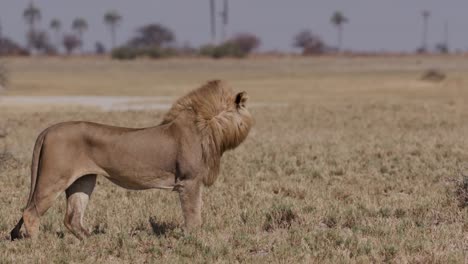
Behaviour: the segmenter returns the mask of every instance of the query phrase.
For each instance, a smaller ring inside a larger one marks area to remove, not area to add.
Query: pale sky
[[[413,51],[421,45],[422,25],[421,11],[426,9],[431,12],[428,41],[431,47],[443,40],[445,20],[449,25],[450,48],[468,50],[468,1],[464,0],[230,0],[230,19],[227,33],[252,32],[262,39],[262,50],[273,50],[292,51],[292,38],[301,29],[309,29],[332,45],[336,44],[336,30],[330,23],[330,16],[336,10],[340,10],[350,19],[350,23],[345,25],[344,36],[344,48],[359,51]],[[72,20],[76,17],[84,17],[88,21],[89,29],[85,34],[85,49],[93,50],[95,41],[101,41],[108,47],[110,43],[110,35],[103,21],[103,14],[108,10],[115,9],[124,17],[117,34],[120,45],[131,37],[137,27],[149,23],[162,23],[174,31],[179,43],[188,42],[195,46],[210,42],[209,19],[209,0],[55,0],[36,0],[35,4],[41,9],[42,17],[39,27],[47,29],[52,18],[57,18],[62,21],[64,31],[70,32]],[[27,27],[21,14],[30,0],[0,0],[0,18],[4,34],[23,44]],[[221,10],[222,0],[217,0],[218,13]]]

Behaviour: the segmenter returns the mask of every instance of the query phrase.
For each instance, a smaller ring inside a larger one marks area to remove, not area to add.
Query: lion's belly
[[[175,182],[176,178],[174,174],[168,172],[160,171],[156,170],[151,173],[143,173],[145,174],[135,173],[131,174],[129,173],[123,174],[115,172],[110,174],[106,176],[109,180],[118,185],[124,188],[136,190],[141,190],[154,188],[165,189],[171,189],[175,186]]]
[[[175,171],[175,159],[171,160],[164,159],[159,153],[157,154],[149,152],[142,152],[140,151],[135,153],[131,152],[121,153],[121,155],[109,158],[108,162],[104,163],[102,167],[107,174],[109,179],[124,188],[135,189],[166,188],[170,188],[174,185],[176,180]]]

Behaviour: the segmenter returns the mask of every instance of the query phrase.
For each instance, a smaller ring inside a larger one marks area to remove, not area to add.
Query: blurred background
[[[292,2],[277,0],[233,1],[223,0],[183,1],[162,0],[156,1],[145,0],[127,1],[123,0],[109,1],[99,0],[67,1],[53,0],[31,1],[26,0],[10,1],[1,0],[0,5],[0,55],[11,55],[46,54],[50,55],[65,54],[69,55],[112,54],[116,58],[131,58],[140,56],[159,57],[182,55],[224,57],[243,57],[252,52],[282,54],[296,53],[300,54],[345,53],[432,53],[465,52],[468,48],[468,36],[465,32],[467,20],[465,12],[468,2],[449,0],[380,1],[366,0],[341,1],[335,0],[296,0]]]

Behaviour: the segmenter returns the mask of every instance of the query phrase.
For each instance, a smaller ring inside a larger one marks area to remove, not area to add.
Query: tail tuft
[[[11,241],[13,241],[17,239],[22,239],[23,237],[21,233],[20,232],[21,226],[22,226],[24,221],[22,216],[21,218],[17,224],[11,232],[10,234],[11,236]]]

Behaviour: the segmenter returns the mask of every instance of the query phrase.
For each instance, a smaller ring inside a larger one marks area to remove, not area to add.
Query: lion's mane
[[[164,117],[162,124],[166,124],[175,120],[183,113],[190,117],[193,121],[201,136],[202,156],[204,162],[208,168],[209,172],[206,176],[203,181],[206,186],[212,185],[216,179],[219,173],[221,157],[224,151],[235,148],[245,140],[253,124],[253,120],[245,105],[247,97],[244,92],[237,94],[224,81],[215,80],[207,83],[201,87],[190,92],[176,101]]]

